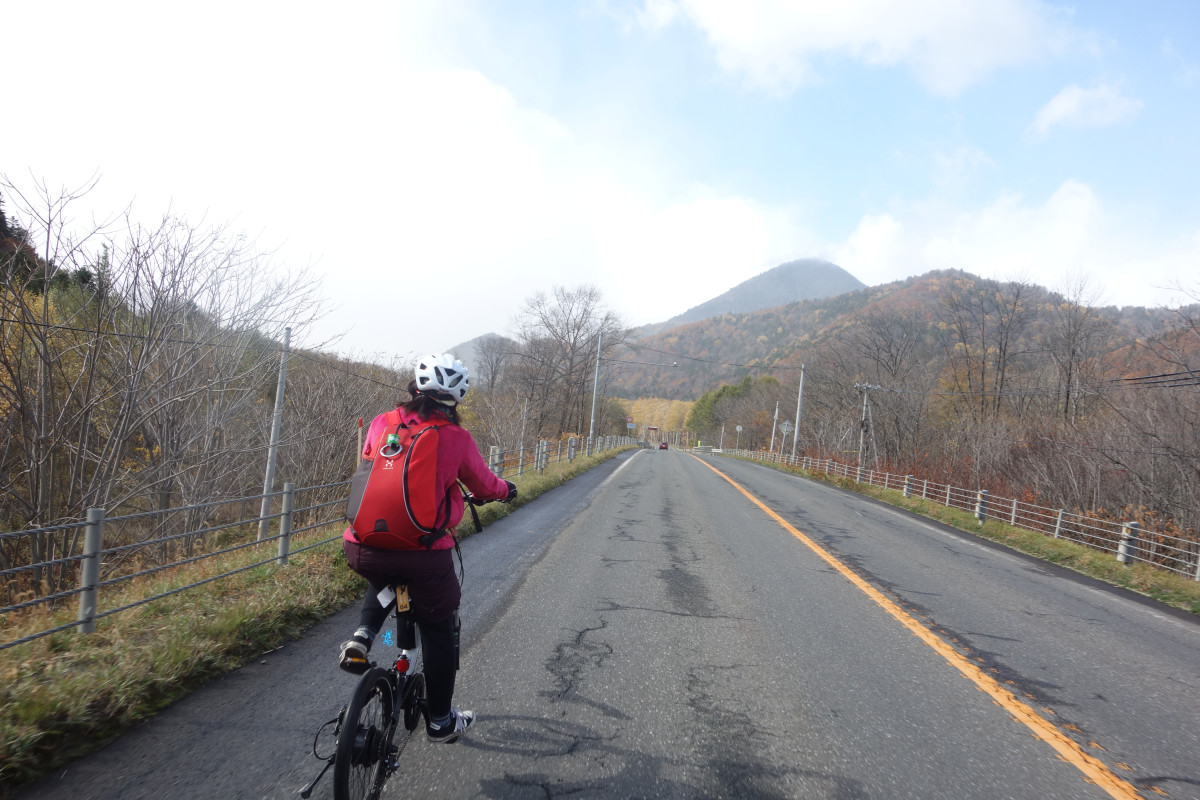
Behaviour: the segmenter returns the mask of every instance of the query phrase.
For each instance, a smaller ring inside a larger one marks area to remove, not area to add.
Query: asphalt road
[[[478,727],[454,746],[433,745],[415,736],[383,797],[580,798],[1009,798],[1200,797],[1200,624],[1193,618],[842,491],[732,459],[647,449],[617,459],[532,502],[464,543],[464,655],[456,702],[479,713]],[[302,638],[203,688],[98,753],[23,793],[22,798],[292,798],[317,773],[311,738],[348,698],[354,680],[335,669],[336,646],[356,624],[356,608],[317,625]],[[328,775],[313,797],[331,797]]]

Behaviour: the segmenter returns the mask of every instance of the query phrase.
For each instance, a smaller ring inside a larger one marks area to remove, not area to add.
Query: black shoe
[[[475,719],[474,711],[461,711],[456,708],[451,708],[451,719],[446,725],[438,727],[427,725],[427,737],[430,741],[438,743],[455,743],[459,736],[473,726]]]
[[[367,659],[370,645],[356,638],[353,638],[342,644],[339,659],[339,667],[343,670],[357,675],[366,672],[370,665]]]

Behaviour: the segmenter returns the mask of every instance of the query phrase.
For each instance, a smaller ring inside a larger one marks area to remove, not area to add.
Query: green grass
[[[292,554],[287,567],[264,565],[98,620],[95,633],[60,632],[0,652],[0,797],[103,744],[208,681],[299,636],[306,628],[358,598],[366,583],[347,568],[340,539],[297,554],[306,545],[340,535],[341,524],[292,538]],[[270,557],[272,549],[251,548],[123,584],[101,593],[102,608],[114,608]],[[542,473],[528,469],[520,478],[507,476],[519,486],[518,499],[510,505],[492,503],[478,509],[485,526],[541,494],[622,452],[615,449],[550,466]],[[58,608],[11,612],[0,620],[0,641],[8,641],[73,621],[76,609],[68,604]],[[464,537],[474,531],[468,514],[459,530]]]
[[[1182,575],[1141,563],[1135,563],[1129,566],[1117,561],[1113,555],[1069,540],[1054,538],[1041,533],[1009,525],[994,518],[988,519],[982,527],[971,511],[942,505],[934,501],[915,497],[904,497],[903,492],[860,483],[848,478],[734,456],[727,456],[765,465],[774,469],[834,485],[906,510],[1105,582],[1125,588],[1194,614],[1200,614],[1200,583]]]

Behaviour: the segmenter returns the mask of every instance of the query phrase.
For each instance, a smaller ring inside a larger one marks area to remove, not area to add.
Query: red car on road
[[[668,449],[668,443],[664,441],[665,442],[660,442],[659,447],[659,449],[664,450]]]

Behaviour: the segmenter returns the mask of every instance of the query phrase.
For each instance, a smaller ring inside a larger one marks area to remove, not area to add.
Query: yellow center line
[[[988,675],[912,616],[728,476],[705,461],[693,455],[696,459],[725,480],[869,597],[905,627],[943,657],[1016,719],[1030,729],[1034,736],[1046,742],[1066,761],[1076,767],[1091,782],[1105,790],[1111,797],[1126,800],[1143,798],[1136,788],[1113,773],[1101,762],[1087,753],[1076,743],[994,679]]]

